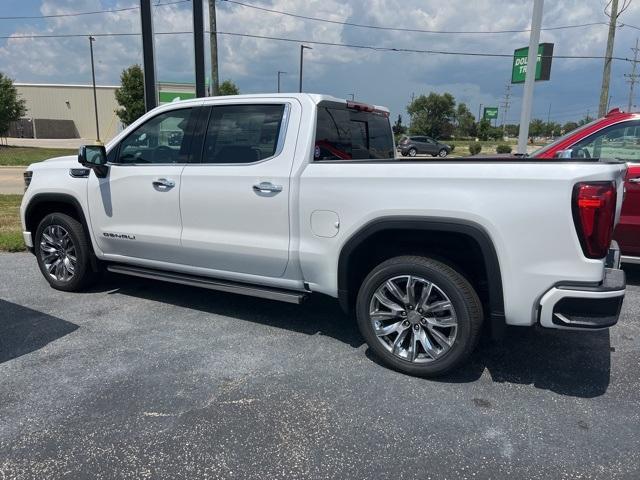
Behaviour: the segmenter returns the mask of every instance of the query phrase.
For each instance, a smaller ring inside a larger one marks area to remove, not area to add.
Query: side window
[[[152,118],[140,126],[127,136],[120,144],[117,163],[128,164],[152,164],[185,163],[189,162],[190,146],[191,140],[190,135],[186,135],[188,125],[193,113],[192,107],[164,112]]]
[[[207,130],[204,148],[203,163],[234,164],[244,164],[256,162],[273,156],[276,152],[278,144],[285,106],[281,104],[267,104],[263,105],[243,105],[213,106]]]
[[[314,159],[319,160],[381,159],[394,158],[393,139],[388,117],[376,113],[351,111],[345,108],[337,108],[318,106]]]
[[[572,151],[572,157],[577,158],[614,158],[632,161],[640,161],[640,122],[625,122],[621,124],[608,127],[578,142],[571,147]]]

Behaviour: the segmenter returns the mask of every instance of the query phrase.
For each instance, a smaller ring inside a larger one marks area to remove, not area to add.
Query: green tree
[[[432,92],[427,96],[421,95],[413,100],[407,107],[407,112],[412,116],[412,125],[410,130],[412,134],[426,135],[437,138],[452,132],[453,129],[452,122],[455,117],[455,98],[449,93],[439,94]]]
[[[544,133],[545,136],[552,137],[557,136],[559,135],[562,128],[560,124],[552,121],[545,124]]]
[[[477,130],[477,135],[480,140],[485,141],[489,138],[492,128],[491,124],[489,120],[484,118],[478,123]]]
[[[240,90],[234,82],[230,80],[225,80],[219,85],[218,94],[223,96],[230,95],[236,95],[240,94]]]
[[[10,122],[19,120],[26,112],[25,100],[20,98],[12,80],[0,72],[0,136],[5,136],[9,129]]]
[[[396,136],[405,134],[407,130],[407,127],[402,124],[402,116],[399,114],[397,119],[392,128],[393,132]]]
[[[476,131],[475,120],[474,114],[470,111],[465,103],[459,103],[456,109],[455,116],[457,128],[456,129],[456,136],[469,137],[475,135]]]
[[[115,112],[125,126],[129,125],[145,113],[144,92],[144,80],[142,68],[137,63],[122,71],[121,76],[121,87],[116,90],[115,94],[116,100],[121,107]]]
[[[535,119],[531,121],[529,129],[529,136],[535,137],[544,135],[545,131],[545,122],[544,122],[540,119]]]
[[[517,137],[519,133],[519,125],[515,124],[508,124],[506,125],[505,126],[505,131],[508,136],[513,137]]]
[[[578,128],[578,124],[576,122],[570,121],[568,122],[566,122],[562,127],[562,131],[565,133],[567,133]]]

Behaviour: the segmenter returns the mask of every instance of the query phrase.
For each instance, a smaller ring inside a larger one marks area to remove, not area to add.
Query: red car
[[[617,158],[628,162],[628,171],[625,184],[626,194],[620,221],[613,236],[620,246],[623,262],[640,264],[640,113],[624,113],[615,108],[605,116],[576,129],[532,154],[533,158]]]

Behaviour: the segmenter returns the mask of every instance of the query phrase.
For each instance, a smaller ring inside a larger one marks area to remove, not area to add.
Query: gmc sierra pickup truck
[[[25,243],[33,252],[44,277],[53,288],[72,292],[86,287],[101,270],[295,303],[316,292],[337,298],[346,312],[354,312],[360,331],[374,353],[389,367],[414,375],[432,376],[448,372],[469,357],[476,344],[484,321],[496,334],[505,324],[579,330],[606,328],[616,324],[625,292],[625,281],[611,237],[622,204],[625,163],[592,159],[537,159],[396,160],[388,109],[313,94],[280,94],[205,98],[167,104],[148,112],[105,146],[84,145],[76,157],[62,157],[31,165],[25,174],[26,190],[21,209]]]

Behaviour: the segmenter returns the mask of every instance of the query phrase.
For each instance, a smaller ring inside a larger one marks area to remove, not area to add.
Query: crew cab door
[[[109,151],[109,169],[106,178],[99,178],[92,172],[88,181],[88,203],[92,229],[98,245],[104,254],[175,263],[179,256],[181,225],[179,198],[181,172],[191,156],[192,134],[197,108],[181,108],[162,112],[147,120],[131,132],[116,146]]]
[[[301,107],[297,101],[273,100],[243,102],[236,100],[210,106],[202,147],[201,163],[186,165],[182,175],[181,198],[183,264],[216,270],[270,277],[282,276],[288,263],[290,227],[289,222],[290,176],[294,158]]]

